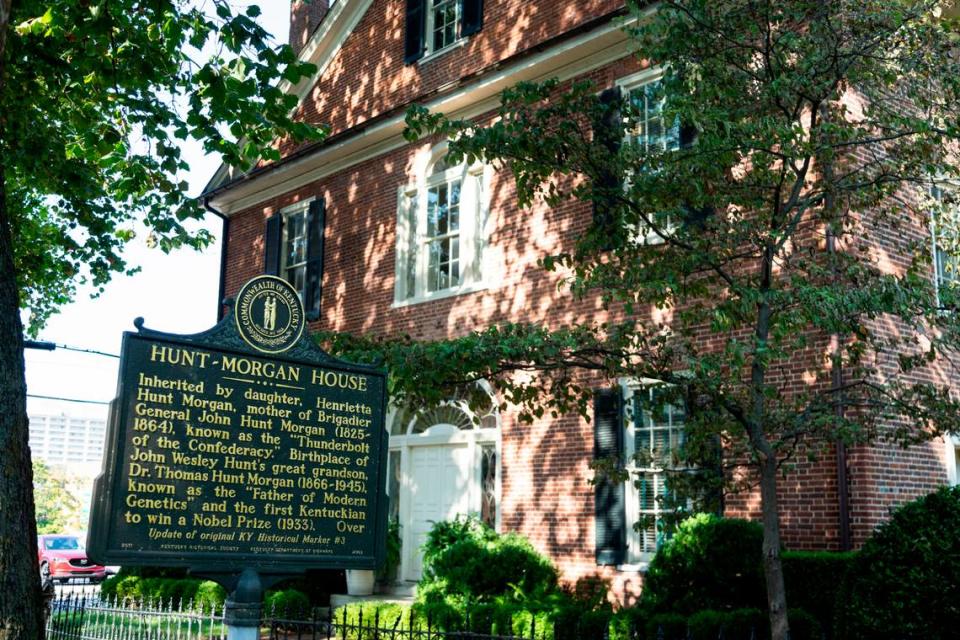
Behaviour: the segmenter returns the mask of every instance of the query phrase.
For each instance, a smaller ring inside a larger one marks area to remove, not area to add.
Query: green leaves
[[[51,2],[16,2],[5,55],[6,74],[0,99],[0,161],[8,187],[6,206],[13,214],[14,242],[23,307],[29,309],[34,331],[57,306],[71,298],[79,281],[101,286],[114,274],[131,270],[122,257],[122,245],[135,239],[129,231],[134,220],[144,221],[153,231],[164,252],[183,245],[201,248],[210,242],[209,234],[193,232],[189,221],[203,216],[202,207],[185,192],[182,172],[188,169],[180,150],[182,141],[199,140],[207,152],[219,154],[229,163],[248,167],[262,159],[277,160],[275,141],[286,136],[295,142],[319,139],[326,129],[290,119],[293,96],[285,95],[274,86],[283,78],[295,82],[313,72],[315,67],[298,63],[288,47],[270,47],[267,33],[253,21],[260,14],[255,7],[237,15],[227,2],[216,1],[214,16],[178,0],[145,3],[125,1],[81,3],[59,0]],[[217,50],[213,59],[198,49]]]
[[[481,158],[513,177],[520,207],[565,208],[572,220],[595,219],[586,231],[538,262],[545,270],[562,273],[561,288],[572,296],[625,315],[632,322],[581,334],[565,328],[540,336],[532,326],[524,329],[527,350],[499,353],[491,343],[478,352],[475,341],[517,339],[515,326],[505,336],[482,332],[452,342],[470,354],[450,376],[493,375],[528,418],[577,408],[565,399],[531,399],[538,394],[565,397],[557,371],[582,368],[611,377],[677,377],[671,372],[688,371],[693,378],[677,382],[710,402],[710,422],[695,419],[690,428],[725,437],[735,449],[749,431],[748,449],[766,443],[785,458],[805,442],[865,442],[877,437],[883,424],[910,425],[882,433],[908,443],[954,427],[960,411],[948,398],[960,337],[954,289],[944,285],[938,301],[933,284],[927,187],[955,185],[960,174],[952,155],[959,138],[960,68],[950,27],[931,18],[934,0],[754,3],[680,0],[660,3],[652,16],[643,2],[632,6],[646,17],[629,28],[641,60],[657,60],[664,72],[657,85],[625,85],[618,118],[610,118],[599,87],[582,82],[522,83],[504,92],[496,118],[488,123],[452,120],[415,105],[408,112],[406,138],[447,137],[452,158]],[[515,366],[548,378],[524,387],[502,379],[511,357]],[[960,216],[941,215],[944,223],[943,249],[956,253]],[[671,145],[648,133],[671,127],[691,144]],[[422,369],[447,355],[437,348],[416,355]],[[849,385],[841,391],[831,388],[831,367],[840,366]],[[646,119],[662,99],[656,120]],[[598,357],[580,359],[583,348]]]
[[[43,15],[23,21],[15,27],[15,31],[19,36],[28,35],[45,36],[52,35],[51,26],[54,20],[53,7],[49,7]]]

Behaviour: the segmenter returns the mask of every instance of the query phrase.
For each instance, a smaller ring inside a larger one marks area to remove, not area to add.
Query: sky
[[[79,292],[75,302],[66,306],[48,322],[37,339],[71,347],[119,355],[123,331],[134,331],[133,319],[143,317],[147,328],[173,333],[194,333],[207,329],[216,322],[219,275],[221,221],[210,213],[203,224],[217,235],[217,242],[200,253],[186,248],[166,255],[158,249],[147,249],[143,233],[128,245],[126,253],[129,263],[143,267],[140,273],[127,277],[115,277],[99,297],[91,300],[89,290]],[[115,396],[119,359],[106,356],[73,352],[59,348],[53,351],[25,350],[29,415],[66,415],[87,418],[107,418],[107,405],[47,400],[28,396],[49,396],[106,403]],[[239,0],[230,3],[237,8],[258,3],[262,10],[260,23],[282,43],[288,39],[289,0]],[[218,158],[204,155],[198,145],[185,145],[185,155],[192,168],[187,176],[191,195],[198,195],[220,163]]]

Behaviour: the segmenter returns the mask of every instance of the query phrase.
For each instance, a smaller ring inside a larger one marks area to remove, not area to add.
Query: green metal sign
[[[386,532],[384,482],[386,462],[385,372],[336,360],[303,336],[304,315],[297,296],[284,281],[264,275],[243,286],[234,312],[209,331],[188,337],[145,330],[138,319],[138,332],[124,334],[117,397],[112,404],[103,472],[96,480],[88,543],[89,556],[102,564],[181,566],[208,572],[232,572],[244,567],[274,574],[316,568],[375,568],[382,560]]]

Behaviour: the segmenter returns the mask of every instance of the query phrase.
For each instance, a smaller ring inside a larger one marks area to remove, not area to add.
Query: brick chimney
[[[295,54],[299,54],[323,19],[329,10],[330,0],[292,0],[291,5],[289,42]]]

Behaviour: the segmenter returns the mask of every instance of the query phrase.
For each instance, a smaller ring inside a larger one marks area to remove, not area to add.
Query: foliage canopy
[[[595,298],[611,313],[607,322],[584,321],[573,327],[510,323],[439,343],[326,334],[320,338],[346,358],[382,359],[394,375],[395,398],[438,403],[445,385],[486,377],[529,420],[574,409],[587,416],[591,392],[584,369],[606,379],[662,380],[687,404],[687,452],[693,464],[719,440],[728,465],[723,477],[734,489],[759,483],[763,509],[763,557],[773,638],[786,638],[787,628],[780,549],[776,479],[798,455],[814,455],[827,445],[889,439],[905,446],[937,436],[956,424],[960,408],[951,386],[960,325],[953,286],[934,287],[929,228],[934,213],[941,248],[956,254],[956,150],[960,132],[960,62],[951,25],[942,20],[937,0],[790,0],[783,2],[676,0],[657,3],[655,11],[638,1],[626,23],[642,67],[653,61],[663,70],[651,98],[662,103],[663,120],[691,144],[647,144],[641,110],[630,94],[612,100],[590,81],[524,83],[504,92],[496,117],[482,122],[454,120],[416,106],[408,115],[408,137],[435,135],[448,138],[452,161],[481,159],[512,175],[521,206],[557,206],[572,200],[590,203],[594,211],[590,231],[540,262],[578,299]],[[937,203],[928,196],[934,187],[948,194]],[[746,464],[752,473],[733,473],[729,467]]]
[[[122,246],[135,237],[137,220],[150,229],[164,252],[181,245],[206,247],[211,237],[188,223],[203,216],[202,203],[187,196],[183,173],[188,170],[181,143],[188,140],[201,141],[204,152],[217,154],[230,164],[247,167],[260,159],[279,159],[275,141],[286,136],[298,141],[320,136],[322,130],[290,118],[297,99],[277,86],[281,78],[294,82],[314,71],[311,65],[298,62],[288,46],[275,46],[256,20],[260,8],[253,6],[237,14],[225,0],[214,0],[206,11],[201,4],[178,0],[142,2],[136,0],[88,1],[14,2],[4,58],[4,75],[0,100],[0,155],[22,307],[30,310],[31,324],[37,329],[55,309],[72,298],[79,282],[102,288],[112,274],[131,271],[122,256]]]
[[[80,518],[80,502],[70,491],[65,477],[41,461],[34,461],[33,466],[35,509],[38,534],[52,534],[65,533],[78,530],[81,525]]]

